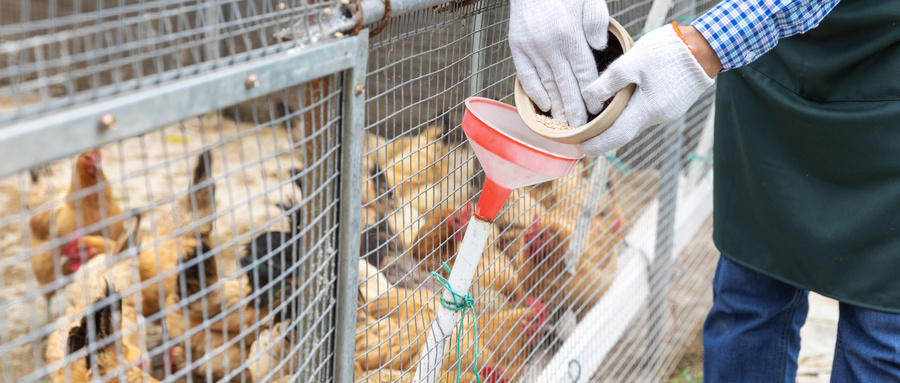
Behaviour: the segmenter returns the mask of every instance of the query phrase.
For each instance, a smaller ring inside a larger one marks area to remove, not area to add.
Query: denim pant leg
[[[798,356],[800,345],[800,329],[805,322],[808,310],[808,291],[794,287],[739,265],[720,255],[713,283],[714,302],[703,328],[704,359],[703,374],[704,382],[712,383],[731,382],[751,383],[794,382],[796,378]]]
[[[831,378],[831,382],[900,382],[900,315],[877,311],[841,303],[837,337]]]

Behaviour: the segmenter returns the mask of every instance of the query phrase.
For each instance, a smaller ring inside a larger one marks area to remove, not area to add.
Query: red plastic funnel
[[[476,218],[491,222],[496,216],[513,189],[532,185],[562,177],[569,173],[583,156],[574,145],[556,142],[537,135],[525,125],[515,108],[500,102],[480,97],[472,97],[465,101],[466,111],[462,121],[462,127],[474,151],[486,174],[486,179],[475,213]]]

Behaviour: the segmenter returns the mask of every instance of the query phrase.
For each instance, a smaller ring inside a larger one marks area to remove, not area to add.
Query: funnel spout
[[[496,183],[489,177],[487,177],[484,184],[474,215],[477,218],[484,221],[491,222],[494,220],[512,192],[512,190],[504,187]]]

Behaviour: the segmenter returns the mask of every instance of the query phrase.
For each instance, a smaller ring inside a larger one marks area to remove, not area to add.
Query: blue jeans
[[[737,382],[746,383],[795,382],[797,370],[797,358],[800,348],[800,329],[805,322],[808,310],[808,291],[797,288],[741,266],[720,255],[713,283],[714,302],[703,328],[704,360],[704,383]],[[840,317],[831,378],[831,382],[900,382],[900,315],[877,311],[840,303]]]

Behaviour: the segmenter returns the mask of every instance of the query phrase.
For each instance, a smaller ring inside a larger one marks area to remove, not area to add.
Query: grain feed
[[[540,115],[542,114],[537,114],[536,119],[538,122],[551,129],[556,130],[568,130],[573,129],[567,124],[559,121],[548,116]]]

